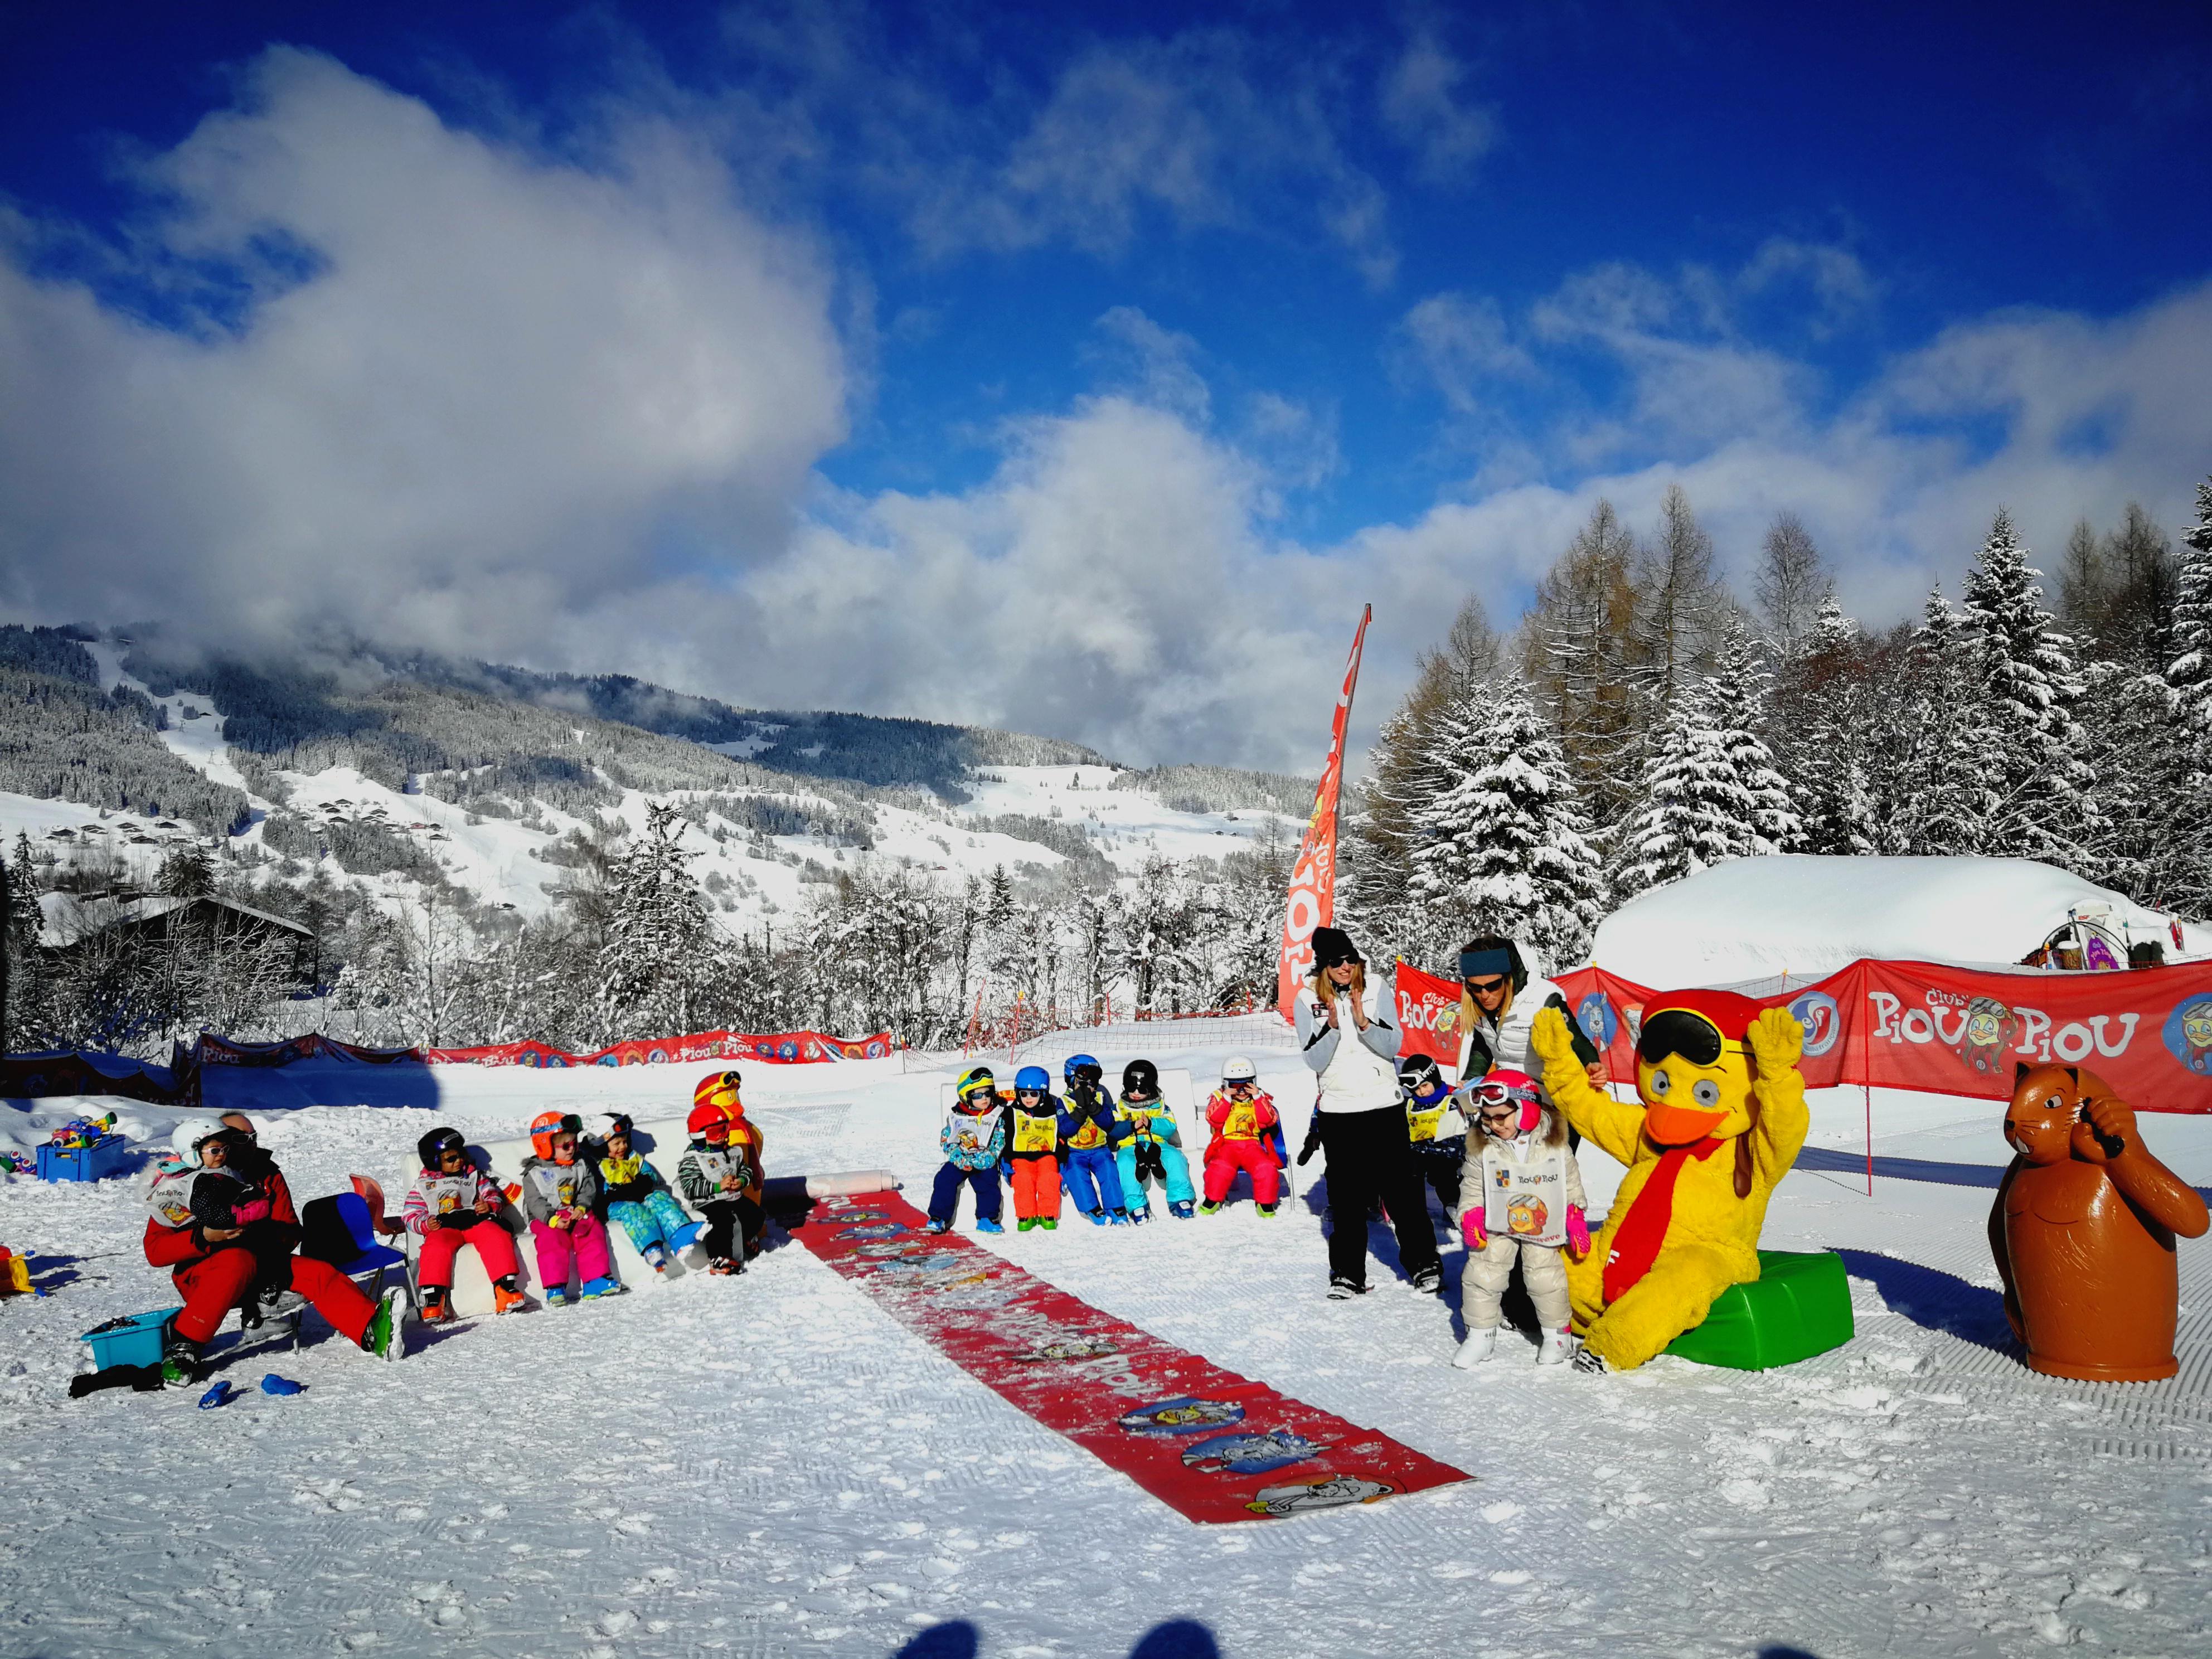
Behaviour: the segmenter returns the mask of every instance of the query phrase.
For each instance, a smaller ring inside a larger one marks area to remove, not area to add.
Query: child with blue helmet
[[[1018,1071],[1006,1148],[1018,1229],[1025,1232],[1037,1227],[1055,1231],[1060,1206],[1060,1103],[1050,1094],[1048,1074],[1042,1066],[1028,1066]]]
[[[1060,1115],[1060,1139],[1064,1150],[1064,1177],[1078,1209],[1096,1224],[1127,1224],[1129,1219],[1117,1168],[1116,1148],[1131,1133],[1129,1124],[1117,1117],[1114,1097],[1102,1087],[1103,1068],[1095,1057],[1082,1053],[1070,1057],[1065,1065],[1066,1103]]]

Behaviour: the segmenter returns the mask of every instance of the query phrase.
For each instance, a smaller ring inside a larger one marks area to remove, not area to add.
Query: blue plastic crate
[[[44,1181],[90,1182],[123,1172],[129,1152],[128,1144],[121,1135],[109,1135],[89,1147],[62,1148],[46,1144],[36,1148],[36,1175]]]
[[[116,1365],[159,1364],[172,1320],[183,1310],[181,1306],[113,1319],[82,1334],[81,1340],[89,1346],[97,1370],[103,1370]]]

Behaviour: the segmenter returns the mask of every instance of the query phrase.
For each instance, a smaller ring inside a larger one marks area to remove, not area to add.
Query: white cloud
[[[1468,71],[1431,31],[1418,31],[1382,77],[1378,100],[1385,125],[1399,141],[1414,152],[1421,174],[1433,184],[1468,183],[1474,168],[1497,142],[1497,119],[1491,107],[1465,100],[1460,90]]]
[[[1358,726],[1370,734],[1467,591],[1507,622],[1601,493],[1648,525],[1667,483],[1680,478],[1727,554],[1746,555],[1776,509],[1798,510],[1842,566],[1846,601],[1877,623],[1910,612],[1931,576],[1962,568],[2001,500],[2047,550],[2080,512],[2108,520],[2131,497],[2176,525],[2212,453],[2212,285],[2186,289],[2117,319],[2018,312],[1965,322],[1891,362],[1835,408],[1805,362],[1742,324],[1744,307],[1790,302],[1823,318],[1871,304],[1878,287],[1842,257],[1774,244],[1737,272],[1606,267],[1578,276],[1516,323],[1473,294],[1436,296],[1409,313],[1398,348],[1470,406],[1516,374],[1556,392],[1565,357],[1617,366],[1622,394],[1528,434],[1524,483],[1488,483],[1425,513],[1310,547],[1287,536],[1282,495],[1339,470],[1334,407],[1207,381],[1202,344],[1127,307],[1102,318],[1097,336],[1116,356],[1099,393],[1006,423],[990,477],[948,494],[836,492],[815,472],[860,396],[835,323],[853,291],[802,240],[745,213],[720,166],[666,124],[617,118],[596,170],[453,130],[422,106],[319,58],[275,52],[255,66],[242,108],[211,118],[154,170],[178,207],[128,252],[176,295],[252,244],[313,249],[315,263],[264,262],[262,297],[237,320],[178,333],[132,320],[76,281],[26,275],[28,255],[0,262],[0,581],[21,615],[181,618],[207,632],[283,635],[337,623],[379,639],[584,670],[618,669],[749,703],[840,707],[1010,725],[1087,741],[1121,758],[1313,766],[1358,605],[1377,607]]]
[[[779,544],[814,463],[844,433],[848,370],[829,318],[832,282],[803,241],[760,225],[734,204],[720,167],[674,131],[642,124],[623,135],[616,171],[592,173],[453,131],[421,104],[311,54],[278,49],[252,66],[240,108],[213,115],[149,171],[175,209],[147,233],[154,275],[182,262],[246,263],[272,239],[313,254],[307,278],[258,300],[238,327],[166,332],[102,306],[86,288],[0,260],[0,562],[17,605],[117,618],[167,616],[210,633],[270,635],[352,617],[435,647],[523,650],[550,613],[654,578],[656,553],[700,518],[732,544]]]

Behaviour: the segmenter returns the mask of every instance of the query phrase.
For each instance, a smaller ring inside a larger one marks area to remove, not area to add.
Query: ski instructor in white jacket
[[[1345,932],[1324,926],[1314,931],[1315,969],[1295,999],[1296,1027],[1305,1061],[1319,1076],[1316,1121],[1326,1159],[1332,1226],[1329,1245],[1332,1299],[1345,1299],[1366,1291],[1368,1216],[1373,1200],[1379,1196],[1396,1232],[1401,1265],[1417,1290],[1433,1293],[1441,1285],[1441,1265],[1422,1178],[1413,1153],[1395,1068],[1401,1037],[1391,1013],[1395,1003],[1388,981],[1371,988],[1366,982],[1364,960]]]
[[[1465,997],[1460,1014],[1463,1033],[1458,1059],[1458,1081],[1462,1086],[1498,1068],[1516,1070],[1540,1081],[1544,1074],[1544,1063],[1529,1043],[1536,1015],[1545,1007],[1557,1008],[1565,1018],[1576,1053],[1596,1088],[1604,1091],[1608,1083],[1597,1051],[1582,1030],[1559,987],[1530,973],[1515,941],[1492,934],[1473,939],[1461,949],[1459,966]]]

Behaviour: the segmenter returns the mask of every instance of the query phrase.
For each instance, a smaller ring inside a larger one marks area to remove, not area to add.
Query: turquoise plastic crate
[[[114,1319],[81,1335],[90,1349],[96,1370],[104,1370],[114,1365],[159,1364],[173,1319],[184,1310],[179,1306]]]
[[[44,1181],[94,1182],[124,1170],[129,1153],[129,1145],[121,1135],[109,1135],[89,1147],[62,1148],[46,1144],[36,1148],[36,1175]]]

